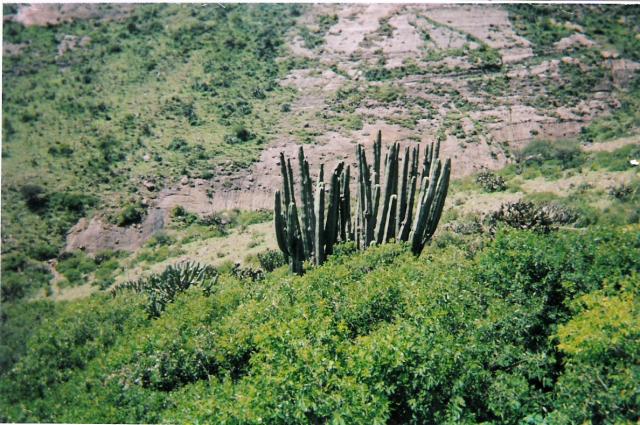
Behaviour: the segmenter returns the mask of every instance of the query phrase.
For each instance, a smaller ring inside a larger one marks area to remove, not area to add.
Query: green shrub
[[[2,265],[2,279],[0,287],[0,296],[3,303],[14,301],[24,298],[33,294],[36,290],[47,286],[51,277],[49,270],[45,265],[37,262],[20,252],[3,252],[1,257]]]
[[[171,216],[174,221],[184,225],[188,226],[197,222],[199,217],[196,214],[189,212],[183,207],[180,205],[176,205],[171,211]]]
[[[187,141],[185,139],[181,138],[174,138],[168,146],[168,149],[173,151],[186,152],[190,150],[189,145]]]
[[[269,250],[258,253],[257,256],[261,268],[268,272],[272,271],[287,264],[287,262],[282,252],[278,250],[267,249]]]
[[[634,374],[637,361],[637,272],[640,267],[640,242],[637,227],[543,233],[502,230],[472,253],[451,245],[427,247],[417,259],[406,245],[387,244],[354,254],[347,243],[323,265],[300,277],[276,271],[256,280],[222,273],[210,290],[178,284],[172,293],[163,283],[138,285],[148,299],[142,300],[129,291],[109,300],[99,297],[67,304],[29,338],[29,348],[7,377],[0,378],[0,406],[6,421],[89,422],[325,423],[518,423],[629,422],[638,416]],[[153,293],[160,293],[172,294],[158,318],[146,321],[144,311]]]
[[[143,205],[139,202],[125,204],[125,206],[118,215],[115,223],[119,226],[127,226],[133,224],[141,223],[146,211]]]
[[[242,124],[236,124],[232,129],[231,134],[227,134],[224,138],[225,142],[229,144],[240,144],[248,142],[256,138],[256,135],[248,129]]]
[[[255,211],[243,211],[239,212],[235,221],[241,226],[247,226],[260,223],[267,222],[273,220],[273,212],[270,210],[257,210]]]
[[[34,259],[43,261],[55,258],[58,254],[58,248],[47,241],[37,241],[27,249],[28,255]]]
[[[43,321],[43,325],[36,330],[28,342],[26,353],[7,375],[0,388],[5,397],[9,397],[8,401],[41,397],[46,394],[51,386],[62,383],[70,379],[74,373],[86,366],[89,361],[102,353],[116,342],[125,328],[136,325],[142,318],[141,311],[133,300],[106,303],[108,297],[101,296],[62,307],[58,315]],[[5,386],[11,382],[11,390]]]
[[[142,278],[135,281],[130,281],[119,285],[112,290],[112,294],[115,296],[127,290],[133,290],[134,292],[143,293],[148,296],[148,300],[146,308],[150,316],[155,317],[159,316],[165,308],[167,304],[173,301],[177,294],[184,291],[193,285],[201,285],[205,291],[211,290],[217,279],[218,272],[213,268],[209,266],[203,266],[197,263],[184,262],[177,265],[170,265],[161,274],[154,274],[146,278]]]
[[[96,270],[96,264],[94,260],[81,251],[76,251],[76,252],[64,254],[61,258],[56,267],[57,271],[66,277],[69,285],[74,286],[81,285],[87,282],[88,276]]]
[[[167,245],[171,245],[176,242],[174,237],[162,231],[156,233],[147,241],[146,245],[150,247],[163,246]],[[175,208],[173,213],[174,217],[178,215],[175,213],[176,209]],[[175,207],[180,208],[182,207]]]
[[[42,321],[54,314],[56,307],[55,303],[44,300],[28,302],[23,302],[11,303],[3,298],[2,311],[0,314],[0,376],[8,372],[17,361],[26,353],[27,343],[33,333],[39,326]]]
[[[573,141],[557,141],[553,142],[540,140],[534,140],[527,145],[518,155],[519,159],[524,162],[531,162],[540,164],[544,161],[553,161],[560,165],[562,169],[576,168],[582,165],[585,161],[585,156],[577,142]]]
[[[476,177],[476,183],[480,185],[486,192],[493,192],[502,191],[506,190],[506,183],[502,177],[493,173],[488,170],[482,170]]]
[[[43,187],[35,184],[25,184],[20,188],[20,192],[24,200],[29,208],[33,211],[37,211],[47,206],[49,200],[48,196]]]
[[[574,317],[567,323],[559,326],[556,336],[559,350],[567,356],[564,360],[565,372],[560,378],[557,385],[556,411],[550,416],[556,423],[585,422],[606,422],[614,419],[620,423],[638,421],[637,365],[640,360],[640,301],[638,289],[640,284],[637,274],[625,281],[621,283],[622,290],[606,291],[597,291],[581,296],[572,302]]]
[[[593,165],[597,168],[603,168],[612,171],[624,171],[631,168],[629,161],[632,159],[636,159],[640,157],[640,147],[636,144],[631,144],[610,152],[597,152],[592,157]]]

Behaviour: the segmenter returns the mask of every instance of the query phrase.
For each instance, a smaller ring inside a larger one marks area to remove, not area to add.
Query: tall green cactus
[[[419,146],[405,147],[401,159],[399,143],[394,143],[389,147],[385,157],[384,181],[381,185],[381,157],[382,147],[381,132],[378,132],[373,148],[373,164],[369,165],[363,145],[356,145],[356,156],[359,174],[356,180],[355,212],[351,211],[350,168],[340,161],[332,173],[328,193],[324,179],[324,166],[321,164],[314,194],[307,160],[301,146],[298,152],[298,163],[300,171],[300,190],[301,208],[297,207],[293,174],[290,160],[280,153],[280,164],[284,187],[275,194],[275,215],[276,239],[281,250],[289,261],[292,273],[302,273],[302,261],[311,260],[318,265],[323,263],[337,242],[354,241],[360,249],[365,249],[373,243],[385,243],[392,240],[410,242],[414,254],[419,255],[434,233],[441,216],[447,194],[452,162],[448,159],[443,167],[439,159],[440,143],[428,145],[421,160]]]

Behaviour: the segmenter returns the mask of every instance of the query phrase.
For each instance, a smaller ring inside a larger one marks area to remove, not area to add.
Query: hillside
[[[283,268],[258,279],[222,274],[166,299],[164,310],[155,310],[151,291],[137,294],[130,289],[74,303],[33,304],[30,311],[51,316],[31,336],[26,353],[0,381],[0,418],[4,421],[110,423],[467,423],[632,423],[638,419],[638,385],[640,352],[640,280],[640,229],[636,226],[614,231],[563,231],[545,235],[522,231],[501,232],[481,248],[472,244],[432,246],[416,259],[405,246],[389,244],[355,255],[346,245],[325,265],[296,278]]]
[[[44,422],[353,423],[634,423],[640,419],[638,297],[640,262],[640,5],[268,4],[68,4],[3,5],[2,226],[0,305],[0,421]],[[421,147],[438,140],[441,158],[452,158],[452,178],[437,232],[418,258],[403,244],[389,244],[358,252],[347,242],[322,267],[305,263],[306,275],[293,277],[283,265],[273,226],[273,193],[281,184],[279,152],[290,157],[297,172],[297,150],[302,144],[315,182],[320,163],[328,172],[341,160],[356,170],[356,143],[369,152],[380,129],[383,146]]]
[[[580,137],[582,141],[597,142],[633,132],[637,126],[638,52],[637,25],[638,7],[482,7],[482,20],[475,19],[480,9],[474,6],[422,5],[222,6],[91,6],[61,8],[35,5],[28,8],[5,7],[3,89],[3,252],[15,252],[30,272],[33,288],[42,287],[47,278],[36,263],[57,256],[64,247],[95,253],[104,249],[135,251],[156,232],[169,224],[175,206],[203,216],[229,209],[272,208],[272,189],[278,185],[277,153],[295,153],[296,145],[304,142],[313,170],[317,162],[353,158],[355,142],[369,143],[380,128],[385,142],[416,143],[442,139],[443,154],[455,159],[454,176],[466,176],[486,167],[498,170],[513,160],[513,154],[529,141]]]

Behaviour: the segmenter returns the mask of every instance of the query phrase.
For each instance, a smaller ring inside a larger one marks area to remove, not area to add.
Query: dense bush
[[[287,264],[287,262],[282,252],[278,250],[269,249],[263,252],[257,253],[258,260],[261,268],[268,272],[272,271]]]
[[[44,301],[13,303],[8,302],[4,298],[0,315],[0,376],[9,371],[15,362],[16,362],[25,354],[27,341],[28,341],[33,331],[38,328],[42,321],[53,314],[55,310],[55,304],[50,301]]]
[[[19,189],[28,207],[32,210],[36,211],[46,206],[48,202],[48,197],[43,187],[33,184],[26,184]]]
[[[486,192],[490,192],[504,191],[506,188],[506,183],[502,177],[488,170],[482,170],[476,177],[476,183],[480,185]]]
[[[51,276],[46,265],[39,263],[19,252],[3,252],[1,257],[2,267],[2,279],[0,287],[0,300],[3,302],[14,301],[33,294],[36,290],[45,287],[48,283]],[[54,252],[52,256],[56,256]]]
[[[62,255],[56,267],[57,271],[64,275],[68,282],[66,283],[74,286],[86,283],[88,275],[96,270],[96,263],[82,251],[78,251],[76,252]]]
[[[575,168],[583,164],[585,160],[585,155],[580,148],[579,143],[572,141],[558,141],[552,142],[548,141],[536,140],[527,145],[522,151],[517,154],[517,160],[525,163],[532,162],[540,164],[544,161],[553,161],[559,164],[562,169]]]
[[[42,325],[34,331],[27,344],[26,354],[10,371],[5,374],[0,382],[0,391],[3,395],[3,403],[9,403],[0,409],[3,422],[20,411],[18,401],[45,396],[51,387],[62,384],[72,379],[89,364],[91,360],[100,356],[121,337],[125,329],[139,327],[144,314],[135,298],[105,302],[108,297],[100,296],[82,302],[59,306],[59,314],[43,320]],[[20,414],[26,419],[46,415],[47,407],[35,403],[33,412]]]
[[[119,226],[127,226],[133,224],[141,223],[145,214],[146,210],[144,206],[139,202],[132,202],[125,205],[118,215],[116,219],[116,224]]]
[[[553,221],[547,210],[538,206],[531,202],[521,201],[517,201],[501,205],[500,209],[492,213],[488,214],[485,218],[485,222],[491,232],[494,234],[499,224],[504,224],[514,228],[532,230],[546,233],[552,230]]]
[[[212,287],[216,282],[218,273],[214,268],[196,263],[185,262],[175,265],[170,265],[161,274],[153,274],[148,277],[139,279],[135,281],[130,281],[117,286],[111,291],[114,296],[131,289],[135,292],[146,294],[148,298],[146,308],[151,317],[155,317],[159,316],[165,308],[167,304],[172,302],[179,293],[183,292],[192,286],[197,285],[201,286],[205,291],[210,291]]]
[[[618,230],[539,233],[527,231],[501,231],[473,256],[451,245],[427,248],[419,259],[412,256],[408,247],[392,243],[355,254],[346,246],[324,264],[300,278],[276,271],[256,281],[223,274],[208,292],[192,288],[180,291],[157,319],[145,318],[144,301],[132,294],[68,304],[30,337],[27,352],[0,381],[0,409],[5,420],[78,422],[377,423],[621,423],[637,421],[638,301],[640,258],[640,230],[637,226]]]

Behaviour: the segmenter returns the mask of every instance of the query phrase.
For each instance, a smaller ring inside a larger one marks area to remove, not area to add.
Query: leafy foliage
[[[259,263],[261,268],[268,272],[272,271],[287,264],[287,262],[282,252],[278,250],[274,250],[270,249],[260,253],[257,255]]]
[[[554,142],[542,140],[535,140],[527,145],[522,151],[518,153],[518,159],[523,162],[528,163],[536,163],[540,164],[544,162],[548,164],[557,163],[562,169],[575,168],[583,164],[585,160],[585,155],[581,150],[579,146],[575,141],[563,140]]]
[[[528,231],[501,231],[472,255],[451,245],[429,247],[416,259],[405,245],[388,243],[357,254],[353,246],[339,246],[328,262],[299,277],[276,271],[259,280],[242,279],[231,274],[221,274],[213,290],[206,293],[191,287],[176,293],[161,315],[151,321],[144,313],[148,301],[136,296],[94,297],[89,304],[67,303],[29,339],[27,352],[0,381],[3,419],[24,421],[103,422],[162,422],[305,423],[314,422],[357,423],[569,423],[589,421],[632,422],[637,420],[637,317],[640,229],[636,227],[542,234]],[[15,391],[12,380],[19,377],[21,384]]]
[[[210,291],[217,279],[217,271],[213,268],[209,266],[204,266],[197,263],[186,262],[175,265],[170,265],[161,274],[154,274],[146,278],[141,278],[135,281],[131,281],[118,285],[112,290],[112,294],[115,296],[127,290],[146,294],[148,298],[146,308],[151,317],[155,317],[159,316],[165,308],[167,304],[172,302],[178,293],[186,291],[189,287],[196,285],[202,286],[205,291]]]

